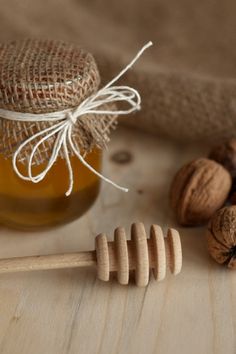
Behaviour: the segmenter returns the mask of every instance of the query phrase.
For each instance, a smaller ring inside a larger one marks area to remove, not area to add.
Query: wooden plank
[[[93,269],[74,269],[41,271],[33,273],[5,274],[0,275],[0,354],[40,354],[44,353],[57,354],[78,354],[98,353],[141,354],[152,353],[171,354],[175,353],[188,354],[235,354],[236,342],[236,278],[234,273],[219,266],[210,259],[205,247],[204,228],[178,228],[181,234],[183,246],[183,271],[177,278],[170,275],[162,282],[158,283],[153,280],[147,288],[138,288],[131,284],[127,286],[118,285],[115,279],[107,284],[97,280]],[[104,173],[115,181],[129,187],[130,191],[127,195],[105,184],[96,203],[84,217],[75,222],[53,230],[26,234],[0,227],[0,258],[6,257],[90,250],[94,247],[94,237],[101,232],[107,233],[109,239],[113,239],[113,230],[120,225],[129,230],[132,221],[143,221],[148,229],[152,223],[158,223],[166,230],[168,226],[177,227],[168,204],[168,192],[171,178],[180,165],[192,158],[204,154],[204,148],[186,148],[143,134],[129,130],[119,129],[114,135],[108,151],[105,155]],[[117,164],[110,159],[112,155],[120,150],[128,151],[133,157],[132,162],[125,164]]]

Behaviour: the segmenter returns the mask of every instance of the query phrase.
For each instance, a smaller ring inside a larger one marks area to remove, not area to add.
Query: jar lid
[[[61,110],[77,106],[85,99],[92,94],[97,91],[100,83],[100,78],[96,63],[92,55],[74,44],[59,41],[27,39],[29,40],[13,41],[6,43],[0,45],[0,108],[6,109],[19,112],[34,113],[44,113]]]
[[[97,92],[100,82],[99,72],[94,57],[83,49],[73,44],[60,41],[28,39],[0,44],[0,108],[17,112],[39,114],[61,111],[78,106],[88,97]],[[103,148],[109,140],[109,132],[116,124],[116,115],[105,114],[98,116],[92,113],[83,115],[73,126],[72,138],[77,147],[85,153],[91,151],[94,147]],[[44,121],[30,122],[26,121],[22,122],[4,119],[0,118],[0,152],[7,158],[13,156],[17,147],[33,135],[43,131],[56,123]],[[34,155],[33,163],[38,165],[47,161],[51,155],[56,138],[56,134],[43,142],[37,149]],[[18,162],[27,163],[30,152],[39,139],[36,139],[23,148],[18,157]],[[115,104],[108,104],[103,106],[113,108]],[[64,154],[61,150],[59,154],[63,159]],[[74,154],[69,149],[69,154]]]

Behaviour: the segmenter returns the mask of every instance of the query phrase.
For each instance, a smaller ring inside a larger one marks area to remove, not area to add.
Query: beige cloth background
[[[140,90],[143,98],[143,111],[135,116],[124,118],[127,123],[145,130],[184,141],[203,140],[214,141],[227,136],[232,136],[236,130],[236,23],[235,19],[236,9],[236,0],[207,0],[203,1],[187,0],[85,0],[43,0],[39,1],[27,0],[0,0],[0,40],[30,37],[65,39],[79,44],[92,52],[98,61],[103,80],[109,80],[127,63],[145,42],[152,40],[155,44],[136,65],[134,69],[122,81],[127,82]]]

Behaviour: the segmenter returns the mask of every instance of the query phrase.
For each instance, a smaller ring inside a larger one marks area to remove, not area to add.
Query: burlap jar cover
[[[130,113],[140,108],[140,96],[136,90],[127,86],[112,86],[133,64],[151,43],[143,47],[130,64],[107,85],[99,90],[100,79],[99,72],[93,56],[75,45],[59,41],[41,40],[25,40],[18,42],[12,42],[0,45],[0,153],[7,158],[13,157],[15,161],[14,169],[21,178],[37,183],[43,178],[35,178],[31,176],[25,177],[18,172],[17,163],[29,164],[31,165],[47,163],[56,150],[56,157],[66,158],[70,174],[71,183],[70,188],[70,194],[73,184],[73,178],[68,155],[76,153],[85,165],[81,155],[85,155],[95,147],[103,148],[109,140],[110,129],[115,127],[118,115]],[[57,113],[62,114],[65,120],[72,118],[72,122],[67,122],[66,126],[50,116]],[[115,103],[121,101],[128,103],[129,109],[117,110]],[[60,149],[66,140],[70,140],[72,148]],[[54,130],[57,124],[62,124],[62,128],[68,131]],[[51,126],[55,134],[50,133]],[[32,153],[32,158],[29,163],[29,157]],[[62,133],[58,143],[58,135]],[[15,156],[17,148],[19,150]]]
[[[5,43],[0,46],[0,108],[18,112],[31,113],[45,113],[58,111],[77,106],[98,89],[100,82],[99,72],[93,56],[77,46],[58,41],[25,40],[25,41]],[[95,114],[88,114],[81,117],[73,126],[73,139],[84,152],[88,152],[95,146],[102,148],[109,139],[109,129],[115,126],[117,116],[105,115],[100,115],[99,119]],[[7,157],[11,157],[19,144],[32,135],[50,126],[52,122],[17,122],[0,118],[0,153]],[[34,163],[40,164],[49,158],[56,136],[52,136],[41,144],[34,155]],[[24,163],[33,144],[28,144],[19,157],[18,161]],[[62,150],[59,155],[63,156]]]

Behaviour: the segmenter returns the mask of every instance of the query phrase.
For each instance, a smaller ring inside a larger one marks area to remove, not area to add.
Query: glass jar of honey
[[[63,136],[63,131],[55,131],[54,135],[50,134],[52,125],[58,126],[57,120],[49,122],[48,120],[34,121],[27,118],[29,114],[43,117],[49,113],[62,112],[76,108],[89,97],[97,92],[100,82],[100,78],[96,63],[92,55],[74,44],[70,44],[59,41],[41,40],[23,40],[0,44],[0,213],[0,222],[9,226],[24,229],[41,228],[65,223],[81,216],[93,203],[98,195],[100,182],[98,175],[85,166],[87,162],[97,172],[101,172],[102,160],[102,149],[108,139],[107,135],[114,121],[114,116],[90,114],[85,114],[77,120],[66,126],[66,134],[70,128],[74,144],[86,163],[83,163],[69,147],[66,152],[64,144],[69,144],[69,136]],[[45,169],[56,149],[56,144],[60,144],[57,157],[43,179],[34,183],[19,177],[13,167],[14,153],[22,143],[35,136],[17,156],[17,167],[22,175],[27,176],[30,156],[38,140],[45,137],[48,130],[47,140],[42,139],[42,143],[37,147],[32,165],[32,175],[38,175]],[[73,186],[68,196],[66,192],[68,187],[68,159],[70,166],[69,172],[73,173]],[[26,117],[23,121],[10,119],[15,112]],[[7,117],[2,117],[6,113]]]
[[[129,190],[118,185],[101,174],[102,150],[109,140],[110,130],[116,126],[117,116],[129,114],[140,109],[141,97],[137,90],[126,85],[119,86],[115,84],[137,60],[152,43],[148,42],[137,54],[131,62],[107,84],[100,88],[100,75],[95,61],[92,55],[74,44],[50,40],[28,40],[0,44],[0,223],[23,229],[46,227],[65,223],[80,216],[91,206],[99,192],[99,177],[122,191]],[[116,103],[123,103],[120,109],[116,107]]]

